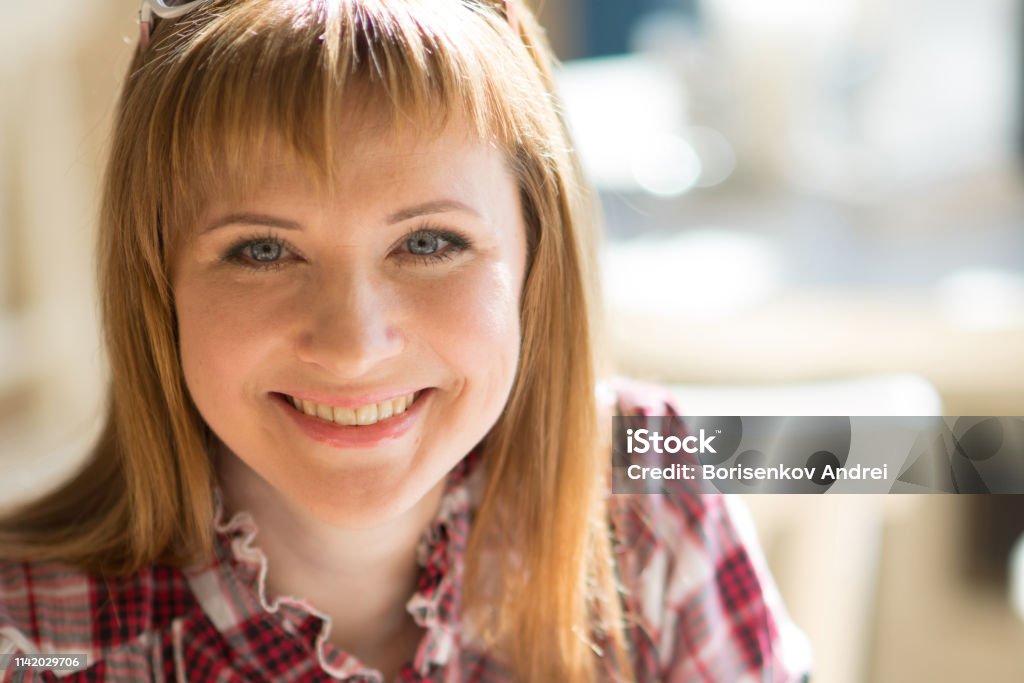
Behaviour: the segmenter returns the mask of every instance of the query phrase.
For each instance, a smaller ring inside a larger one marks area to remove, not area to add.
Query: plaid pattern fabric
[[[225,522],[218,490],[215,557],[208,566],[183,570],[154,565],[128,578],[103,580],[59,563],[0,560],[0,653],[85,653],[89,666],[74,672],[0,670],[1,681],[188,681],[301,683],[338,680],[353,683],[382,683],[380,675],[328,641],[329,618],[300,598],[267,596],[265,586],[267,559],[254,542],[257,530],[251,515],[241,511]],[[802,680],[807,666],[800,635],[789,623],[760,556],[729,496],[680,495],[611,496],[611,516],[617,539],[615,551],[628,619],[627,632],[639,683],[783,682]],[[460,625],[460,600],[464,553],[482,470],[474,451],[451,473],[440,511],[422,537],[417,551],[421,570],[417,590],[406,606],[425,633],[413,659],[400,672],[398,683],[508,683],[514,679]],[[672,401],[645,386],[619,385],[619,410],[639,417],[676,413]]]
[[[668,495],[611,495],[611,515],[616,537],[616,560],[625,589],[625,602],[638,681],[647,683],[770,682],[808,681],[811,658],[807,641],[788,618],[758,546],[750,517],[737,497],[698,493],[687,480],[664,481]],[[635,428],[645,428],[645,417],[681,414],[670,391],[620,379],[616,382],[617,414],[636,417]]]

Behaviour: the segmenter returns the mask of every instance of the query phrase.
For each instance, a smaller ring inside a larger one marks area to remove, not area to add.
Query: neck
[[[225,449],[218,455],[217,468],[227,511],[249,510],[259,527],[257,542],[269,560],[266,583],[268,601],[277,596],[301,597],[331,618],[330,641],[392,679],[403,662],[412,656],[421,633],[404,607],[414,592],[419,571],[415,553],[421,534],[436,513],[444,486],[444,479],[410,510],[371,529],[342,529],[313,518],[292,503],[234,455]]]

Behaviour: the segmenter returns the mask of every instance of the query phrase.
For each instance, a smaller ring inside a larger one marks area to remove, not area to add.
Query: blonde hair
[[[149,48],[135,56],[122,94],[105,183],[100,226],[100,280],[104,326],[112,377],[108,422],[84,470],[58,490],[16,512],[0,525],[0,546],[4,555],[68,561],[95,573],[128,574],[156,561],[183,566],[208,558],[212,547],[212,472],[207,451],[209,432],[187,393],[179,360],[169,266],[182,230],[194,219],[214,178],[248,183],[267,140],[283,141],[323,179],[330,175],[334,125],[339,113],[372,106],[391,113],[392,122],[439,127],[454,114],[463,117],[476,134],[502,146],[520,186],[530,256],[521,302],[522,346],[518,373],[505,412],[483,443],[486,485],[468,548],[464,611],[506,666],[524,681],[591,681],[602,677],[601,668],[632,679],[612,556],[606,498],[608,457],[602,446],[594,397],[593,290],[590,244],[595,222],[554,91],[552,54],[533,15],[520,5],[517,22],[507,22],[501,0],[213,0],[177,21],[159,22]]]

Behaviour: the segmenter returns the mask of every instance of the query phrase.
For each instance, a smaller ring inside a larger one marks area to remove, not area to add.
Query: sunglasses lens
[[[181,16],[196,6],[202,4],[207,0],[143,0],[144,4],[149,4],[155,14],[160,17],[165,18],[172,18]]]
[[[195,0],[156,0],[156,4],[168,9],[173,9],[195,4],[200,4]]]

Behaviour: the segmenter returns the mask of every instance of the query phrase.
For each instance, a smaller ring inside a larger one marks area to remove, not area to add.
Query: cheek
[[[481,377],[499,380],[514,373],[520,347],[519,293],[521,282],[513,266],[500,262],[483,266],[449,279],[417,297],[415,335],[424,337],[435,352],[442,356],[450,366],[457,368],[469,379]]]
[[[218,398],[237,392],[245,384],[247,373],[267,351],[267,346],[273,339],[266,332],[272,330],[273,306],[259,305],[259,301],[233,287],[225,287],[213,282],[197,281],[183,284],[176,292],[176,305],[181,361],[187,385],[196,404],[205,415],[231,404]]]

